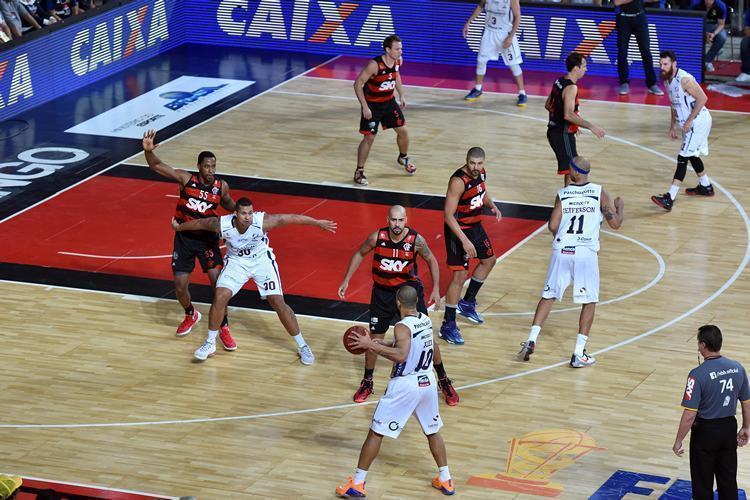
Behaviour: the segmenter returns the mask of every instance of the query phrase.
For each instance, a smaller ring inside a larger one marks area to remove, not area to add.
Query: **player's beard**
[[[673,70],[671,67],[670,70],[667,72],[661,71],[660,69],[660,75],[662,80],[665,81],[670,80],[673,76]]]
[[[404,228],[398,227],[394,227],[396,228],[391,228],[391,232],[396,235],[400,235],[402,233],[403,229]]]

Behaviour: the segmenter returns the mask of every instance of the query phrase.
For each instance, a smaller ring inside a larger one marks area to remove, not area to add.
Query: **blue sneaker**
[[[476,311],[476,301],[469,302],[462,299],[458,301],[457,309],[458,313],[462,316],[473,322],[481,325],[484,321],[483,317]]]
[[[519,107],[523,107],[527,106],[528,98],[526,94],[519,94],[517,100],[516,105]]]
[[[464,340],[458,327],[457,326],[456,321],[451,321],[449,322],[443,321],[441,328],[440,327],[439,337],[451,344],[460,345],[464,345]]]
[[[463,98],[467,101],[474,101],[480,98],[484,91],[474,88]]]

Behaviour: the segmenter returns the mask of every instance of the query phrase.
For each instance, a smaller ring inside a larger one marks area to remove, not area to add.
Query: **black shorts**
[[[406,124],[404,115],[395,98],[383,103],[367,103],[372,113],[372,119],[368,120],[361,116],[360,127],[359,132],[365,135],[373,135],[377,134],[379,122],[384,130],[403,126]]]
[[[396,303],[396,296],[397,290],[391,290],[374,285],[372,289],[370,308],[370,332],[374,334],[385,334],[391,324],[394,324],[400,320],[399,312]],[[404,284],[417,288],[418,297],[417,310],[427,315],[427,309],[424,297],[424,289],[421,281],[415,281]]]
[[[447,261],[448,268],[452,270],[468,270],[469,264],[468,256],[466,255],[461,242],[458,238],[448,226],[444,223],[444,232],[446,245]],[[464,233],[474,246],[477,252],[477,258],[481,260],[493,257],[494,253],[491,242],[482,225],[478,224],[469,228],[463,230]]]
[[[570,162],[572,158],[578,156],[576,148],[576,139],[574,133],[569,133],[560,128],[554,127],[548,127],[547,134],[548,141],[555,154],[558,164],[558,169],[557,173],[561,175],[569,174],[570,168]]]
[[[204,273],[210,270],[222,265],[222,257],[219,245],[219,239],[209,239],[205,237],[194,237],[182,232],[175,233],[172,261],[172,269],[173,273],[191,273],[195,267],[195,258],[197,258]]]

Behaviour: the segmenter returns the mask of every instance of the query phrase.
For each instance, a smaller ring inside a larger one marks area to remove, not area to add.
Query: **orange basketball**
[[[370,336],[368,329],[366,327],[359,325],[349,327],[344,334],[343,339],[343,344],[347,351],[353,354],[358,355],[363,354],[367,349],[358,349],[351,346],[352,342],[350,336],[358,335],[361,336]]]

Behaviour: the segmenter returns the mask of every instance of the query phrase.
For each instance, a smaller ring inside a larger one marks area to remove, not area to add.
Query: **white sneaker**
[[[705,70],[708,72],[714,72],[715,70],[714,66],[711,62],[707,62],[706,64],[705,62]]]
[[[209,357],[215,354],[216,350],[216,343],[208,340],[207,340],[194,352],[194,357],[199,360],[204,361]]]
[[[300,359],[301,363],[305,365],[309,365],[313,364],[315,359],[313,354],[311,350],[308,345],[304,345],[298,349],[297,353]]]
[[[737,76],[736,81],[739,82],[750,82],[750,74],[746,73],[739,73],[741,74]]]
[[[594,357],[590,356],[584,351],[583,355],[581,356],[574,354],[571,357],[570,366],[574,368],[580,368],[588,366],[593,365],[596,361]]]

